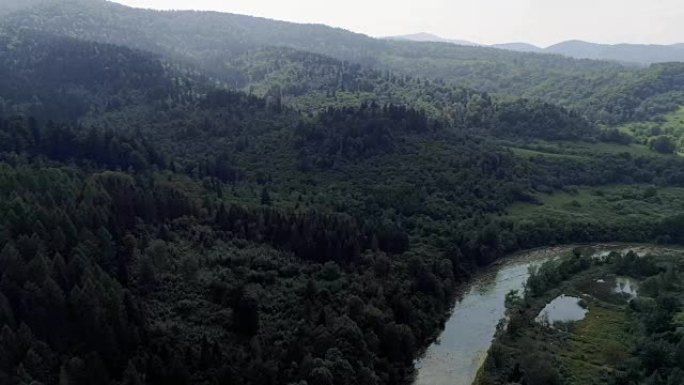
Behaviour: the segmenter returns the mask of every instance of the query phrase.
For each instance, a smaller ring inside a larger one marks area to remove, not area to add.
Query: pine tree
[[[261,204],[264,205],[271,205],[271,198],[268,190],[266,186],[262,189],[261,196]]]

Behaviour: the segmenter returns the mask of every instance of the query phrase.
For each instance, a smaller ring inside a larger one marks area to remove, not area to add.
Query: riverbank
[[[647,253],[651,250],[661,250],[670,253],[681,252],[678,248],[647,244],[625,243],[602,243],[583,245],[569,245],[539,248],[512,254],[492,264],[473,276],[469,282],[458,290],[458,297],[443,330],[434,341],[415,362],[416,372],[414,383],[419,385],[436,384],[444,384],[471,385],[484,361],[501,319],[505,314],[505,296],[512,290],[521,290],[529,275],[529,268],[561,255],[568,255],[575,248],[591,249],[598,253],[608,253],[613,250],[634,251],[641,254]]]
[[[416,384],[435,385],[445,384],[470,385],[486,356],[487,351],[496,331],[497,324],[505,312],[504,302],[505,296],[510,290],[520,289],[528,276],[529,267],[538,264],[562,254],[569,253],[576,245],[561,246],[535,249],[513,254],[485,268],[473,276],[471,280],[458,291],[458,297],[444,328],[438,337],[425,351],[416,362]]]
[[[656,375],[667,379],[680,374],[669,367],[661,370],[650,367],[636,372],[632,369],[643,364],[649,353],[644,340],[651,337],[649,330],[671,333],[667,338],[670,342],[678,335],[674,323],[684,298],[684,289],[679,286],[680,272],[684,267],[682,260],[672,256],[684,254],[680,249],[645,247],[649,252],[638,256],[636,251],[601,255],[606,259],[596,259],[590,255],[566,258],[563,262],[547,263],[529,279],[524,296],[508,298],[507,309],[508,321],[505,327],[500,328],[475,382],[478,385],[496,385],[524,381],[529,384],[564,384],[573,385],[612,384],[619,378],[643,379]],[[576,321],[549,323],[540,322],[540,314],[547,305],[559,296],[574,297],[586,311],[586,316]],[[680,336],[672,348],[682,345]],[[670,365],[668,359],[663,359],[662,366]]]

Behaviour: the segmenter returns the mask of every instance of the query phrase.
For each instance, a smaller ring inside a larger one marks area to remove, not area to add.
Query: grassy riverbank
[[[653,377],[661,378],[663,382],[645,382],[651,384],[670,384],[669,379],[679,379],[684,355],[684,334],[678,326],[684,294],[679,273],[684,267],[681,260],[671,255],[639,258],[634,254],[623,256],[613,254],[604,261],[593,259],[587,256],[572,256],[560,261],[544,265],[529,279],[525,292],[520,296],[510,295],[507,301],[509,322],[501,328],[475,383],[479,385],[518,383],[555,385],[625,384],[638,383]],[[540,324],[534,320],[546,304],[561,295],[572,296],[581,299],[580,304],[588,310],[587,317],[577,322],[557,323],[551,327]],[[627,277],[640,286],[638,298],[631,300],[631,295],[619,292],[618,277]]]
[[[542,216],[551,216],[577,220],[582,219],[589,220],[600,219],[607,222],[622,221],[629,218],[658,219],[668,216],[675,212],[684,212],[684,188],[656,187],[645,185],[614,185],[612,186],[573,188],[551,194],[539,194],[535,196],[539,204],[527,203],[517,203],[511,206],[509,210],[510,216],[516,218],[532,218]]]

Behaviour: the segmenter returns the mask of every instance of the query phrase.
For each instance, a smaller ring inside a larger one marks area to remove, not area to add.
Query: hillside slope
[[[172,71],[157,56],[123,47],[89,42],[29,31],[20,32],[9,29],[0,29],[0,71],[11,75],[0,78],[2,102],[6,114],[27,114],[37,118],[74,121],[89,113],[97,114],[122,108],[127,105],[142,104],[169,97],[175,86],[171,75]]]
[[[2,65],[16,75],[0,92],[5,108],[0,114],[0,178],[2,245],[0,256],[0,319],[2,326],[0,353],[0,383],[29,381],[47,384],[177,384],[287,384],[339,375],[343,384],[394,384],[408,380],[416,352],[429,341],[449,305],[456,282],[467,269],[496,257],[501,250],[476,246],[446,255],[445,244],[452,242],[457,227],[468,228],[477,243],[479,229],[467,219],[501,211],[526,188],[523,172],[515,169],[513,156],[488,141],[449,128],[421,112],[404,106],[372,105],[332,109],[311,117],[257,97],[215,89],[183,99],[191,80],[167,71],[153,55],[127,48],[41,34],[4,30]],[[31,114],[36,110],[47,116],[66,108],[66,114],[53,116],[54,122],[37,121]],[[93,109],[89,102],[95,105],[119,98],[124,101],[117,108]],[[84,103],[84,110],[67,109],[75,100]],[[165,93],[144,92],[163,84]],[[74,96],[64,107],[61,92]],[[90,123],[86,126],[69,121],[78,117]],[[21,107],[28,102],[42,109]]]
[[[626,63],[635,63],[645,65],[656,63],[673,62],[684,62],[684,51],[676,45],[652,45],[630,44],[618,44],[614,45],[590,43],[582,41],[566,41],[546,48],[543,52],[558,54],[583,59],[588,59],[607,60]]]
[[[50,1],[38,9],[15,13],[2,19],[4,24],[106,43],[111,43],[154,52],[172,60],[196,66],[209,74],[229,82],[246,76],[231,65],[231,61],[254,50],[277,46],[313,53],[362,64],[382,70],[390,69],[399,73],[427,79],[441,79],[445,82],[507,97],[513,96],[540,99],[579,110],[594,120],[620,122],[629,117],[623,114],[611,115],[605,111],[615,111],[615,107],[603,105],[603,99],[591,99],[592,94],[606,94],[652,76],[648,69],[627,68],[613,63],[565,58],[560,56],[513,52],[491,48],[457,46],[452,44],[379,40],[342,30],[319,25],[300,25],[245,16],[207,12],[164,12],[135,9],[99,0],[68,0],[59,2]],[[652,94],[641,94],[629,96],[643,101],[658,95]]]
[[[507,50],[522,52],[540,53],[544,52],[544,49],[531,44],[520,42],[515,43],[509,43],[495,44],[491,47]]]
[[[536,100],[499,100],[481,92],[371,68],[288,47],[216,46],[217,37],[198,50],[180,32],[158,39],[106,10],[109,4],[78,1],[64,17],[73,21],[57,35],[29,30],[3,29],[0,35],[0,68],[10,74],[0,88],[0,375],[1,384],[207,385],[224,384],[269,385],[310,384],[341,385],[391,385],[410,382],[415,358],[439,330],[459,285],[473,270],[515,250],[563,241],[650,240],[657,221],[621,217],[610,223],[529,218],[520,221],[505,215],[515,201],[539,203],[538,195],[575,186],[636,183],[660,186],[684,186],[684,163],[678,156],[633,152],[629,146],[615,146],[613,153],[598,152],[596,126],[566,108]],[[228,91],[221,82],[186,68],[207,65],[190,54],[209,54],[214,50],[235,60],[214,67],[243,75],[254,93]],[[579,153],[546,153],[512,147],[529,139],[576,141],[590,148]],[[87,39],[134,41],[137,32],[154,53]],[[34,27],[65,24],[33,12],[17,19]],[[284,94],[296,99],[314,95],[303,112],[281,102]],[[330,106],[334,93],[353,98]],[[661,74],[668,84],[678,72],[664,69]],[[163,13],[163,17],[187,17],[207,14]],[[185,43],[170,51],[173,38]],[[434,106],[428,112],[411,104]],[[361,92],[378,97],[364,101]],[[179,31],[176,23],[163,31]]]
[[[418,33],[414,34],[403,35],[387,37],[384,39],[391,40],[405,41],[424,42],[434,42],[449,43],[458,45],[469,46],[479,46],[479,44],[471,42],[466,40],[456,39],[450,39],[444,38],[428,33]]]
[[[565,41],[543,48],[528,43],[520,42],[493,44],[488,47],[518,52],[555,54],[577,59],[587,59],[618,62],[633,65],[648,65],[656,63],[677,62],[684,62],[684,52],[682,52],[682,44],[663,45],[649,44],[599,44],[576,40]],[[483,45],[461,40],[448,39],[428,33],[415,34],[389,37],[388,40],[449,43],[459,45],[487,47]]]

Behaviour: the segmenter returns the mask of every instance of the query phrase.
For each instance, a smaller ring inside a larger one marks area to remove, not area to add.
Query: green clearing
[[[612,143],[594,142],[569,142],[565,141],[549,142],[536,140],[532,142],[524,143],[506,143],[506,147],[511,150],[514,154],[526,158],[531,158],[537,156],[585,161],[592,157],[603,155],[613,155],[628,154],[635,157],[642,156],[655,156],[666,157],[671,155],[660,154],[649,149],[649,147],[643,144],[636,144],[624,145]]]
[[[650,138],[662,135],[665,135],[673,137],[678,146],[680,151],[682,150],[684,135],[684,107],[680,107],[677,111],[672,112],[666,115],[661,119],[657,121],[638,122],[625,124],[621,126],[617,127],[620,131],[625,132],[633,136],[638,143],[646,144]]]
[[[643,218],[656,219],[684,211],[684,188],[668,187],[657,187],[641,185],[626,186],[620,185],[591,188],[576,188],[550,194],[539,194],[535,196],[541,204],[517,203],[511,206],[509,210],[509,216],[516,218],[533,218],[541,216],[554,216],[563,218],[584,219],[621,220],[628,218]]]
[[[566,159],[573,160],[584,161],[588,160],[587,157],[576,155],[563,154],[523,148],[515,147],[508,147],[515,155],[529,159],[535,157],[539,156],[543,156],[551,158]]]
[[[684,107],[680,107],[680,109],[665,116],[665,121],[662,125],[664,132],[669,133],[680,133],[680,134],[684,132]]]
[[[574,330],[570,335],[565,346],[565,350],[560,353],[560,357],[563,367],[567,368],[567,378],[569,383],[578,384],[593,384],[598,379],[614,373],[613,367],[628,358],[630,349],[635,345],[634,336],[630,332],[633,322],[627,315],[623,308],[610,305],[598,300],[592,300],[589,304],[590,311],[585,319],[577,323]]]
[[[620,364],[628,359],[637,342],[633,333],[636,323],[627,310],[627,303],[623,297],[605,291],[610,284],[598,285],[596,281],[611,276],[611,269],[601,266],[580,273],[551,290],[532,306],[536,314],[549,301],[560,294],[564,294],[583,298],[589,311],[585,319],[574,324],[564,325],[557,330],[535,325],[523,333],[532,333],[528,336],[539,341],[539,336],[543,336],[542,341],[554,341],[548,351],[557,359],[561,369],[561,377],[570,385],[606,384],[607,379],[614,377]]]

